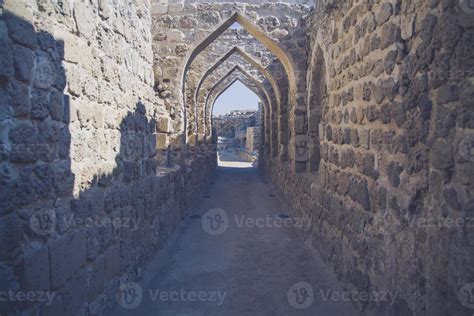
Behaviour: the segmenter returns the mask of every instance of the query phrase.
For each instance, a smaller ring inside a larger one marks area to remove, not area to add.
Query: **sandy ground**
[[[192,208],[188,217],[182,222],[166,245],[146,270],[140,284],[127,284],[120,293],[117,306],[109,315],[311,315],[338,316],[358,314],[351,303],[340,298],[342,290],[332,271],[325,266],[315,252],[306,246],[296,228],[298,219],[288,219],[286,226],[281,223],[288,212],[269,184],[265,184],[250,163],[239,162],[237,158],[229,155],[220,158],[220,166],[208,189]],[[332,292],[333,298],[328,297]]]

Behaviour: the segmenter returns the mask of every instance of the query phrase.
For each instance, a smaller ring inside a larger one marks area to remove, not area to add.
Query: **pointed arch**
[[[190,66],[196,57],[211,43],[215,40],[232,25],[236,22],[240,24],[243,28],[272,52],[280,61],[284,67],[289,82],[290,92],[296,92],[296,80],[294,63],[290,55],[285,52],[283,48],[269,37],[250,21],[239,13],[235,13],[206,38],[193,49],[189,54],[182,72],[181,80],[182,91],[184,96],[186,76]]]
[[[233,24],[237,22],[248,32],[259,41],[277,57],[283,66],[288,80],[288,85],[289,89],[288,94],[288,104],[285,105],[289,108],[294,108],[296,105],[296,93],[297,91],[295,70],[294,63],[291,56],[277,43],[271,39],[255,25],[250,21],[239,13],[236,13],[224,22],[213,32],[193,49],[188,55],[184,68],[181,71],[183,72],[178,76],[181,78],[182,96],[184,114],[185,137],[187,138],[188,132],[186,131],[188,127],[188,115],[186,109],[186,79],[189,68],[196,57],[211,43],[215,40]],[[282,148],[287,148],[289,140],[282,136],[281,142],[284,143]],[[278,123],[279,129],[284,130],[290,126],[279,126],[283,124],[283,121]],[[278,111],[281,112],[281,103],[278,107]],[[279,133],[279,136],[283,135],[283,133]],[[284,125],[288,125],[287,121]]]
[[[257,85],[261,91],[265,94],[267,100],[268,108],[265,108],[265,113],[271,113],[271,98],[264,86],[257,80],[250,75],[238,65],[234,66],[228,73],[217,82],[213,86],[207,95],[205,103],[205,119],[206,125],[212,116],[209,114],[211,109],[209,107],[209,98],[218,86],[223,82],[231,75],[235,72],[239,71],[248,78],[247,79]],[[221,95],[225,90],[220,93],[217,97]],[[227,88],[231,86],[232,85],[228,85]]]
[[[254,78],[239,66],[237,65],[232,69],[222,78],[213,86],[206,98],[205,107],[205,116],[206,114],[205,124],[212,126],[212,112],[215,102],[219,96],[227,90],[235,81],[234,80],[223,89],[217,96],[213,101],[211,107],[209,104],[209,99],[217,87],[233,74],[234,72],[238,71],[254,84],[262,91],[266,98],[266,102],[262,101],[264,105],[264,111],[263,115],[264,119],[264,131],[265,129],[264,137],[265,135],[264,141],[269,145],[268,148],[271,152],[272,140],[272,115],[272,98],[263,84]],[[245,84],[245,82],[240,81],[250,89],[252,89]],[[206,127],[206,132],[209,132],[207,128]]]
[[[257,62],[249,55],[242,50],[237,46],[232,48],[229,52],[224,55],[212,66],[206,71],[199,82],[196,90],[194,99],[197,104],[197,97],[202,86],[202,85],[210,74],[215,70],[234,54],[239,54],[242,58],[248,62],[257,69],[269,80],[276,95],[278,104],[280,104],[281,97],[281,93],[279,88],[275,80],[271,74],[262,66]]]

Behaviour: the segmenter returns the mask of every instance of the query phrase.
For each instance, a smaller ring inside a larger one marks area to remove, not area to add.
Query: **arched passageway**
[[[474,252],[471,220],[474,207],[472,79],[473,42],[472,1],[385,1],[239,0],[228,2],[211,0],[57,1],[5,0],[1,2],[0,35],[0,315],[196,314],[255,315],[323,314],[328,315],[461,315],[473,313]],[[240,106],[230,117],[212,117],[217,99],[240,83],[258,96],[260,111],[246,111],[242,95],[237,95],[229,103]],[[220,155],[219,128],[240,148]],[[258,167],[251,161],[258,155]]]

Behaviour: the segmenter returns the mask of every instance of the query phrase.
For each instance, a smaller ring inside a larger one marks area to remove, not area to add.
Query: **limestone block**
[[[194,18],[194,16],[190,14],[183,16],[180,20],[180,27],[183,28],[193,28],[198,24],[198,20]]]
[[[46,291],[50,289],[49,261],[48,252],[48,247],[40,247],[40,248],[27,251],[22,257],[21,272],[21,286],[23,290],[28,291]]]
[[[77,272],[82,265],[86,263],[87,257],[87,251],[86,236],[84,232],[77,232],[68,236],[64,236],[57,240],[50,243],[48,247],[49,248],[51,279],[51,285],[52,289],[56,289],[60,287],[71,277]]]
[[[56,82],[57,72],[56,66],[50,58],[46,53],[42,53],[37,55],[36,60],[36,68],[34,74],[34,82],[36,87],[44,89],[48,89]]]
[[[414,32],[414,27],[415,23],[416,15],[412,14],[414,15],[402,15],[401,18],[401,38],[405,40],[409,39],[413,36]]]
[[[183,3],[170,3],[168,7],[168,12],[171,13],[177,13],[183,11],[184,5]]]
[[[9,35],[12,40],[17,43],[33,49],[36,48],[36,37],[34,28],[32,24],[22,19],[17,17],[19,15],[14,15],[7,11],[3,15],[9,31]],[[13,5],[18,8],[23,5],[19,2]],[[12,7],[7,4],[5,7],[9,9]]]
[[[20,218],[15,214],[10,214],[1,218],[0,219],[0,230],[3,234],[0,234],[0,249],[3,249],[0,253],[0,258],[2,261],[6,261],[14,257],[14,253],[18,250],[20,245],[22,232]]]
[[[168,148],[169,143],[168,136],[166,133],[154,133],[152,137],[154,140],[156,147],[156,149],[164,149]]]
[[[388,21],[391,16],[393,12],[393,9],[391,4],[389,3],[382,3],[379,8],[377,13],[376,14],[376,22],[379,27],[381,25]]]
[[[164,3],[153,3],[152,6],[151,12],[153,15],[157,15],[166,14],[168,13],[168,4]]]
[[[88,1],[78,0],[80,1],[75,1],[74,10],[74,18],[76,22],[79,32],[87,38],[91,38],[92,37],[96,27],[96,23],[95,14],[90,5]]]
[[[184,41],[185,37],[184,33],[178,30],[174,29],[170,31],[169,31],[167,35],[167,39],[171,42],[180,42]]]
[[[14,53],[14,58],[15,76],[18,80],[26,82],[30,82],[32,79],[35,59],[34,52],[27,48],[20,46],[15,46]]]
[[[163,133],[169,133],[170,131],[171,126],[171,122],[170,118],[166,117],[161,117],[163,118],[159,118],[158,121],[157,128],[158,132]]]

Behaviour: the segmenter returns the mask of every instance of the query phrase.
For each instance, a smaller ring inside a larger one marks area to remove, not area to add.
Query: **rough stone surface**
[[[139,279],[141,271],[174,230],[216,167],[216,146],[211,117],[214,101],[237,79],[258,95],[263,105],[259,168],[278,187],[294,214],[312,221],[305,239],[334,270],[347,289],[367,293],[387,291],[398,298],[392,304],[370,300],[353,302],[363,314],[462,315],[469,311],[458,301],[459,288],[474,280],[473,227],[443,224],[452,219],[471,220],[474,207],[473,177],[473,36],[472,13],[459,1],[302,1],[177,1],[158,0],[114,1],[64,1],[4,0],[0,22],[0,247],[0,287],[51,290],[58,294],[53,305],[12,303],[7,311],[19,314],[95,314],[112,301],[120,283]],[[91,222],[95,219],[138,222],[138,227]]]

